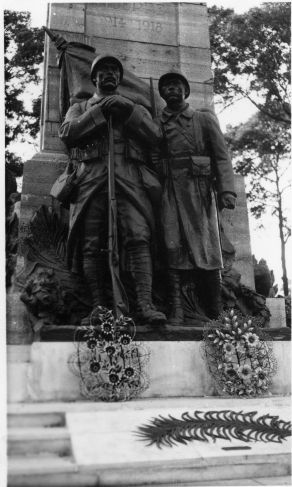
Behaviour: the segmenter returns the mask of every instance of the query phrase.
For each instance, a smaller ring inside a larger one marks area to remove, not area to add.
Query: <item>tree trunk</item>
[[[288,296],[289,292],[288,281],[286,261],[286,255],[284,231],[283,230],[284,226],[284,222],[282,204],[282,197],[279,185],[279,180],[278,173],[276,170],[276,181],[278,200],[278,206],[277,211],[278,209],[279,230],[281,245],[281,255],[282,271],[283,275],[282,276],[284,296]]]

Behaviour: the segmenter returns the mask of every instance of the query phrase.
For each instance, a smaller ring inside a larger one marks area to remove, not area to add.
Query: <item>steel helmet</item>
[[[163,86],[167,80],[175,78],[178,78],[184,83],[186,91],[185,94],[185,98],[188,98],[190,94],[190,87],[188,82],[185,76],[178,70],[173,70],[171,71],[166,73],[160,77],[158,84],[159,92],[162,97],[162,95],[161,91]]]
[[[120,73],[120,82],[122,81],[123,75],[123,68],[122,64],[117,58],[112,55],[108,54],[104,55],[100,55],[95,58],[92,63],[91,68],[91,80],[94,85],[95,74],[97,70],[99,65],[103,63],[105,60],[109,60],[115,62],[117,65],[119,69]]]

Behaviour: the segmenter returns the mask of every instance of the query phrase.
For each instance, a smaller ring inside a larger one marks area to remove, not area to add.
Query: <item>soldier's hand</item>
[[[219,209],[221,210],[224,208],[230,209],[234,209],[235,207],[236,197],[233,193],[225,192],[224,192],[220,195],[219,200]]]
[[[113,95],[106,98],[103,103],[102,109],[105,115],[105,116],[109,114],[113,115],[114,117],[127,118],[130,116],[134,107],[134,103],[130,100],[122,96],[118,95]]]
[[[99,107],[100,107],[105,118],[108,119],[110,114],[111,114],[111,109],[110,111],[109,103],[108,103],[111,98],[115,96],[116,95],[111,95],[113,96],[109,96],[105,98],[104,98],[98,102],[97,100],[97,103],[99,103]]]

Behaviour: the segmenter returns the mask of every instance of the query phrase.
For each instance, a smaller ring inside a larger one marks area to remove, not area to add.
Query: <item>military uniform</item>
[[[175,271],[195,270],[205,284],[205,293],[208,287],[207,283],[221,278],[217,271],[223,267],[218,220],[217,200],[223,192],[227,192],[235,195],[233,170],[225,142],[216,117],[210,110],[192,110],[187,103],[183,110],[178,113],[166,108],[158,119],[166,140],[159,164],[159,170],[163,184],[163,192],[161,210],[161,220],[164,231],[164,240],[167,253],[168,265],[172,282],[173,300],[178,299],[179,273]],[[210,316],[215,316],[217,312],[217,306],[212,312],[210,303]]]
[[[188,105],[180,114],[172,113],[167,107],[163,112],[160,118],[160,123],[167,141],[167,155],[165,152],[161,163],[160,172],[163,180],[162,217],[169,267],[182,270],[196,268],[209,270],[222,268],[222,260],[217,212],[216,196],[224,192],[231,192],[235,194],[233,170],[224,139],[215,115],[209,111],[194,111]]]
[[[102,302],[102,279],[106,259],[102,249],[107,248],[107,182],[109,145],[108,124],[102,110],[103,102],[107,99],[96,94],[87,101],[74,104],[68,111],[59,133],[61,138],[71,150],[73,157],[79,160],[76,182],[77,192],[70,206],[70,225],[68,241],[68,264],[71,269],[79,272],[83,271],[91,287],[94,305]],[[142,305],[151,303],[151,285],[149,290],[149,278],[151,281],[151,261],[149,248],[154,227],[153,202],[161,195],[161,188],[156,174],[147,167],[149,146],[157,143],[159,132],[147,110],[142,105],[135,105],[131,114],[123,123],[113,120],[115,178],[119,242],[126,255],[126,265],[135,275],[137,299]],[[147,293],[144,285],[147,279]]]

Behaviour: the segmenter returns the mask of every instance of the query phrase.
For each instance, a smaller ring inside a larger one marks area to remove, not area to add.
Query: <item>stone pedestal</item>
[[[68,362],[76,347],[71,343],[52,342],[54,343],[34,343],[29,346],[22,346],[12,345],[8,347],[8,402],[74,401],[82,399],[78,377],[72,374]],[[161,342],[147,342],[147,346],[150,352],[150,360],[147,370],[150,381],[150,386],[141,396],[146,398],[161,397],[189,397],[212,396],[217,395],[213,380],[208,372],[202,352],[202,342]],[[278,365],[277,372],[273,379],[271,393],[282,395],[291,394],[291,350],[289,341],[280,341],[273,344],[274,354]]]
[[[225,233],[235,248],[236,253],[234,267],[241,275],[241,283],[255,290],[254,273],[252,259],[250,236],[247,205],[245,190],[244,177],[237,175],[235,177],[235,188],[237,195],[236,208],[233,210],[224,209],[222,213],[222,219]]]
[[[28,319],[26,310],[25,306],[20,299],[20,292],[12,292],[7,295],[6,300],[6,315],[7,331],[6,335],[7,339],[7,343],[16,345],[27,344],[32,343],[33,339],[33,332],[31,324]]]
[[[49,151],[47,150],[36,154],[32,159],[26,162],[24,168],[23,185],[21,199],[20,221],[19,234],[20,242],[27,234],[28,224],[36,211],[41,205],[45,205],[49,207],[53,204],[50,194],[50,189],[57,178],[65,169],[68,157],[65,153]]]
[[[271,315],[271,317],[269,323],[269,327],[272,328],[282,328],[287,326],[286,324],[286,320],[285,299],[283,298],[267,298],[266,303],[270,311]]]

